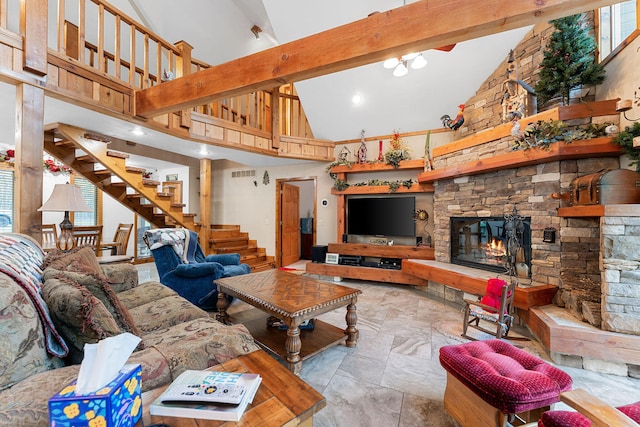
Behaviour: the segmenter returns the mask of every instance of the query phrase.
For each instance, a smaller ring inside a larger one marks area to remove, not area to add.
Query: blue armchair
[[[216,279],[251,273],[250,265],[240,263],[240,255],[236,253],[228,254],[217,254],[205,256],[197,240],[198,236],[195,232],[184,229],[153,229],[145,232],[145,241],[151,250],[158,272],[161,283],[175,290],[178,294],[204,310],[215,311],[218,297],[217,287],[213,281]],[[229,296],[229,304],[233,298]]]

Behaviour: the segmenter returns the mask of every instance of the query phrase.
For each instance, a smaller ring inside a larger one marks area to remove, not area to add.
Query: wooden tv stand
[[[319,275],[391,283],[424,286],[428,286],[428,280],[423,279],[399,270],[370,267],[341,265],[321,263],[307,263],[306,268],[306,273]],[[341,255],[367,256],[372,257],[408,259],[434,259],[434,248],[422,246],[393,245],[393,246],[357,243],[333,243],[328,245],[328,253],[337,253]]]

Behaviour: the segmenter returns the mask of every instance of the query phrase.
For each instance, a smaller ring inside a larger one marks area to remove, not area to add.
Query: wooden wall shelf
[[[475,175],[500,170],[529,166],[561,160],[577,159],[593,157],[611,157],[623,154],[622,148],[618,145],[614,144],[611,137],[602,137],[588,140],[574,141],[568,144],[564,143],[553,143],[548,150],[534,148],[526,150],[520,150],[496,155],[488,158],[467,162],[459,165],[451,166],[419,174],[418,179],[420,183],[431,183],[437,180],[453,178],[462,176]]]
[[[407,160],[401,161],[399,167],[397,168],[382,162],[376,163],[359,164],[355,163],[350,165],[339,165],[335,166],[330,169],[330,173],[358,173],[375,172],[401,170],[415,170],[424,168],[424,159],[416,159],[412,160]]]
[[[391,194],[406,193],[420,193],[433,192],[434,188],[433,184],[425,184],[413,183],[410,189],[401,185],[396,191],[391,191],[388,186],[351,186],[341,191],[337,190],[334,188],[331,189],[331,194],[338,195],[348,195],[371,194],[382,194],[387,193]]]

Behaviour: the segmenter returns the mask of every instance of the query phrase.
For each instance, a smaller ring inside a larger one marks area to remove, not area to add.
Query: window
[[[13,232],[14,221],[14,217],[13,213],[14,209],[13,197],[14,193],[14,171],[10,169],[0,169],[0,186],[3,190],[0,193],[0,232]]]
[[[98,199],[98,192],[95,186],[89,181],[84,178],[75,176],[72,182],[81,189],[85,201],[92,210],[89,212],[75,212],[73,218],[73,224],[80,226],[97,225],[99,224],[98,213],[98,208],[99,204]]]
[[[602,61],[624,42],[626,38],[632,34],[637,27],[637,0],[631,0],[605,7],[599,9],[598,26],[600,56],[599,60]]]

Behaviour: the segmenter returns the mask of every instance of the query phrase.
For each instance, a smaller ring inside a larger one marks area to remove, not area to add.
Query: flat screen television
[[[347,199],[347,233],[351,235],[362,235],[392,237],[416,237],[416,228],[413,216],[415,212],[415,197],[408,197],[398,196],[396,197],[371,197],[351,198]]]

